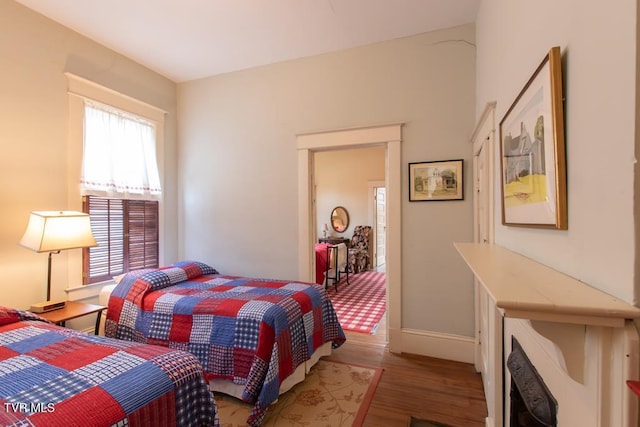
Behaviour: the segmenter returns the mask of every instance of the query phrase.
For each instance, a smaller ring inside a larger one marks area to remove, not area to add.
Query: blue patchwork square
[[[79,378],[71,373],[68,372],[64,374],[48,380],[28,389],[14,395],[12,400],[20,402],[37,402],[58,403],[66,400],[73,396],[82,392],[92,387],[90,383],[83,378]]]
[[[206,344],[202,343],[196,343],[190,342],[188,345],[187,351],[196,357],[204,367],[209,364],[208,358],[209,356],[209,351],[211,346],[207,343]]]
[[[236,323],[235,338],[235,347],[253,350],[257,348],[258,340],[258,333],[260,325],[260,321],[255,319],[247,318],[239,318]]]
[[[6,398],[23,392],[40,383],[60,376],[66,373],[64,369],[46,364],[37,359],[30,356],[21,355],[4,360],[0,366],[0,398]]]
[[[193,310],[197,303],[200,302],[200,298],[195,297],[191,296],[180,296],[180,298],[175,302],[174,307],[174,313],[179,314],[191,315],[193,312]]]
[[[236,327],[236,319],[231,317],[217,316],[213,321],[211,333],[211,344],[221,346],[233,347],[234,342],[235,333]]]
[[[14,336],[14,342],[4,345],[8,348],[20,353],[27,353],[33,350],[41,348],[68,339],[63,335],[40,329],[33,328],[22,328],[14,331],[18,332],[22,331],[27,332],[31,329],[39,330],[39,333],[25,334],[24,333],[21,340]]]
[[[171,379],[157,366],[150,362],[146,362],[129,370],[125,374],[115,377],[101,384],[101,387],[111,394],[114,398],[123,408],[127,414],[146,404],[171,390],[173,386]]]

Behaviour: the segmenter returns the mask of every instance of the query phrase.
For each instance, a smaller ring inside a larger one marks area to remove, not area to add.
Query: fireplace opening
[[[558,407],[557,402],[548,389],[542,378],[532,364],[516,338],[512,336],[512,350],[506,363],[511,375],[510,398],[510,427],[557,427],[557,413]]]

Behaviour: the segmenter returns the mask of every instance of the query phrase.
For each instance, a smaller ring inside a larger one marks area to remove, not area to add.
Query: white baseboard
[[[400,345],[398,350],[401,352],[414,354],[474,364],[474,338],[426,331],[407,329],[401,329],[400,334]]]

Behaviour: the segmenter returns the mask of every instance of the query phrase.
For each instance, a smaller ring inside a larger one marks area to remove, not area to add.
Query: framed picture
[[[455,200],[463,200],[463,159],[457,160],[437,161],[414,163],[409,163],[409,201],[432,201]]]
[[[500,123],[501,178],[502,198],[502,225],[560,229],[567,229],[566,167],[563,113],[560,47],[553,47],[546,56],[517,97]]]

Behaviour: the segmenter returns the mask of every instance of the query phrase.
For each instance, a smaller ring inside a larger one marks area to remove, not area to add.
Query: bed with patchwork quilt
[[[32,313],[0,306],[0,425],[5,426],[167,426],[219,426],[215,402],[206,382],[200,362],[190,353],[161,347],[101,337],[57,326]]]
[[[337,348],[346,340],[332,304],[324,288],[317,284],[221,275],[213,268],[198,261],[184,261],[166,267],[134,271],[126,274],[110,293],[104,335],[121,339],[160,345],[188,351],[197,356],[203,366],[207,379],[237,386],[242,390],[238,397],[254,406],[247,421],[252,426],[260,425],[269,405],[275,401],[283,390],[283,385],[320,353],[320,349]]]

